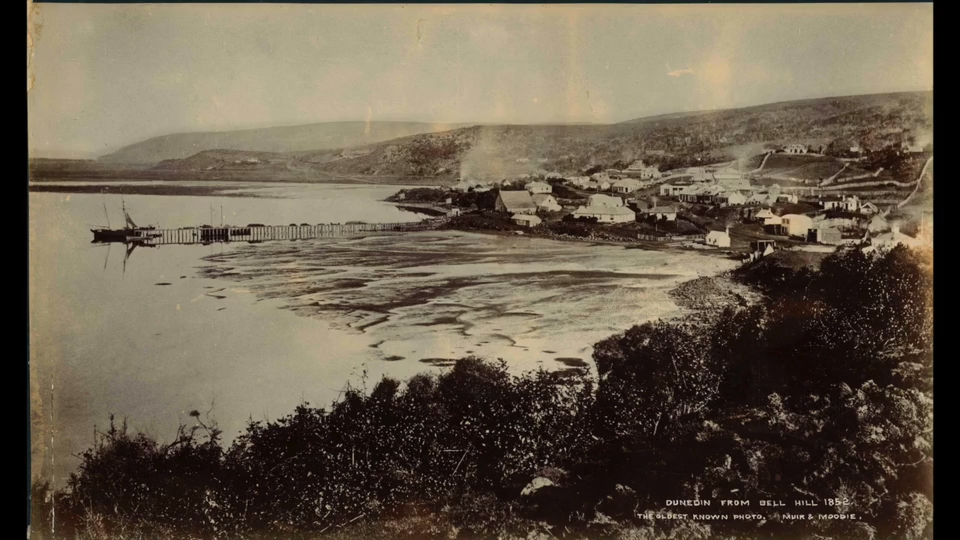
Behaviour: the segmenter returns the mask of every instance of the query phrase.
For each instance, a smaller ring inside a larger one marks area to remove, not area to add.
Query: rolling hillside
[[[181,133],[156,137],[124,147],[98,159],[107,162],[154,164],[165,160],[180,159],[208,150],[241,150],[267,152],[291,152],[343,148],[370,144],[411,135],[456,129],[465,125],[404,122],[334,122],[294,126],[219,132]]]
[[[637,159],[659,164],[662,169],[738,159],[748,160],[768,145],[798,142],[823,147],[838,139],[853,139],[867,149],[878,149],[888,145],[925,137],[932,141],[932,93],[901,93],[790,102],[743,109],[662,117],[611,125],[518,126],[476,126],[440,133],[418,135],[367,146],[363,155],[337,156],[329,152],[301,153],[294,158],[327,172],[369,175],[399,175],[458,178],[462,176],[501,177],[540,169],[565,173],[593,168],[622,168]],[[834,158],[825,158],[814,164],[811,160],[790,169],[803,168],[796,173],[812,178],[828,176],[841,169]]]
[[[479,125],[465,126],[373,122],[368,133],[363,122],[328,124],[219,133],[180,134],[150,139],[104,157],[99,163],[151,161],[152,167],[127,176],[178,179],[329,181],[349,177],[376,182],[409,178],[432,184],[454,183],[460,178],[494,179],[541,170],[569,173],[625,167],[638,159],[660,166],[661,170],[736,160],[743,171],[760,165],[757,156],[773,145],[801,143],[817,148],[836,148],[856,144],[869,151],[903,143],[932,144],[932,91],[804,100],[730,110],[663,115],[610,125]],[[812,181],[835,174],[842,166],[837,159],[796,158],[805,162],[793,163],[786,156],[765,165],[765,174],[795,176]],[[34,165],[32,171],[39,180],[84,176]]]

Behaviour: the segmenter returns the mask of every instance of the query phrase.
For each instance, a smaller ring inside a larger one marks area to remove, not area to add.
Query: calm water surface
[[[248,420],[274,419],[291,412],[299,402],[328,405],[348,383],[360,387],[366,371],[370,386],[383,374],[402,378],[424,370],[443,370],[435,362],[470,354],[505,359],[518,370],[563,367],[556,358],[590,358],[591,343],[635,323],[676,312],[665,292],[679,280],[729,267],[727,261],[686,253],[664,253],[534,239],[442,232],[277,243],[136,248],[124,265],[124,246],[92,246],[90,228],[105,225],[104,201],[113,227],[122,223],[119,195],[30,193],[31,335],[35,436],[43,439],[43,451],[34,453],[34,471],[59,483],[80,461],[74,456],[92,444],[94,427],[105,427],[110,414],[129,419],[130,426],[167,440],[180,422],[191,423],[190,410],[210,411],[229,440],[241,432]],[[248,186],[264,198],[130,195],[123,197],[135,221],[169,228],[219,222],[221,204],[225,224],[418,221],[424,217],[379,201],[398,190],[399,186],[315,185]]]

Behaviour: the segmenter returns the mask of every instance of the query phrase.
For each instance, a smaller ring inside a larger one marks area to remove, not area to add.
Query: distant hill
[[[742,170],[752,170],[762,162],[756,156],[777,145],[800,143],[815,149],[850,149],[854,144],[869,152],[906,143],[932,147],[932,92],[911,92],[792,101],[738,109],[660,115],[617,124],[477,125],[467,126],[379,122],[354,122],[214,133],[180,134],[156,138],[129,146],[98,161],[105,164],[150,162],[150,167],[129,177],[230,180],[234,179],[328,181],[349,177],[377,182],[402,179],[434,184],[454,183],[460,178],[493,179],[540,171],[568,174],[612,168],[623,169],[639,158],[664,170],[720,162],[734,163]],[[779,157],[767,163],[763,174],[814,181],[835,174],[843,165],[835,158]],[[38,166],[34,176],[51,179],[84,176]],[[876,167],[867,171],[848,167],[841,174],[862,174],[875,171]]]
[[[207,150],[241,150],[267,152],[291,152],[343,148],[370,144],[417,134],[451,130],[466,126],[463,124],[438,124],[411,122],[376,122],[336,122],[311,124],[295,126],[216,132],[180,133],[156,137],[124,147],[110,154],[100,157],[98,161],[124,163],[142,163],[153,164],[172,159],[182,159]]]
[[[295,157],[314,168],[336,174],[397,175],[458,178],[462,176],[498,177],[540,170],[568,173],[594,168],[624,168],[638,158],[666,169],[706,163],[739,160],[752,164],[765,147],[798,142],[818,148],[839,140],[851,140],[869,151],[911,140],[932,142],[932,91],[830,98],[779,103],[741,109],[665,115],[612,125],[544,125],[474,126],[440,133],[422,134],[367,146],[360,155],[336,157],[329,152],[303,153]],[[813,178],[828,176],[841,168],[836,159],[824,158],[818,163],[781,164],[784,172],[795,168],[798,176]]]

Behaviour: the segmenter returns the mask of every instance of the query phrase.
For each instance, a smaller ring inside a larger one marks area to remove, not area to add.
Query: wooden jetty
[[[434,230],[447,221],[441,218],[407,223],[334,223],[310,225],[306,224],[281,226],[253,225],[241,227],[233,226],[209,227],[188,227],[173,229],[151,229],[135,230],[133,234],[127,238],[127,242],[150,246],[185,244],[205,244],[235,242],[258,243],[268,241],[291,240],[306,240],[327,237],[337,237],[376,232],[400,232]]]

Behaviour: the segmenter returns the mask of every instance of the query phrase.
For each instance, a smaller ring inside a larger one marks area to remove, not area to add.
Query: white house
[[[542,182],[531,182],[524,187],[529,193],[534,194],[547,194],[552,193],[552,185]]]
[[[729,228],[725,231],[712,231],[706,235],[705,240],[706,245],[717,247],[719,248],[730,247],[731,241],[729,234]]]
[[[495,203],[495,211],[515,214],[536,214],[537,207],[528,191],[500,191],[497,199]]]
[[[791,144],[793,145],[788,145],[784,147],[784,153],[795,154],[804,154],[808,152],[807,146],[798,144]]]
[[[620,207],[624,206],[623,199],[619,197],[611,196],[603,194],[597,194],[588,196],[587,203],[587,207],[597,207],[601,206],[610,207]]]
[[[641,159],[633,163],[626,169],[621,172],[630,177],[645,179],[651,179],[658,178],[662,175],[657,167],[646,166]]]
[[[538,211],[560,211],[562,208],[556,200],[551,194],[535,194],[531,196],[534,203],[536,204]]]
[[[630,193],[639,189],[643,186],[640,181],[632,178],[620,179],[612,185],[612,191],[616,193]]]
[[[541,219],[535,215],[525,214],[514,214],[511,218],[512,222],[518,225],[528,227],[533,227],[542,223]]]
[[[812,220],[809,216],[797,214],[788,214],[781,217],[782,221],[782,225],[787,235],[806,239],[809,231],[813,226]]]
[[[737,191],[729,191],[715,196],[713,201],[722,206],[744,205],[748,199],[743,194]]]
[[[690,186],[664,183],[660,187],[660,196],[672,196],[684,192],[685,189]]]
[[[770,208],[764,208],[757,212],[754,217],[759,220],[767,219],[775,215]]]
[[[636,216],[634,212],[628,208],[621,206],[617,207],[597,206],[592,207],[588,206],[584,207],[582,206],[573,213],[574,218],[597,218],[598,222],[605,223],[617,223],[632,222],[636,220]]]
[[[859,212],[862,214],[870,215],[874,215],[879,213],[879,208],[874,204],[870,202],[866,202],[860,205]]]
[[[859,198],[855,196],[849,197],[845,195],[841,197],[833,196],[825,198],[820,201],[821,207],[827,210],[843,210],[851,212],[856,212],[859,210],[860,204]]]
[[[761,193],[759,192],[754,194],[747,198],[746,204],[751,205],[761,205],[770,204],[776,201],[775,197],[771,197],[768,193]]]
[[[918,144],[910,144],[905,142],[901,146],[902,151],[909,153],[923,153],[923,146]]]
[[[831,227],[818,227],[815,231],[814,241],[821,244],[832,245],[839,245],[843,243],[842,233],[838,229]]]
[[[605,172],[598,172],[591,175],[591,179],[599,183],[600,182],[609,181],[610,179],[609,174]]]

